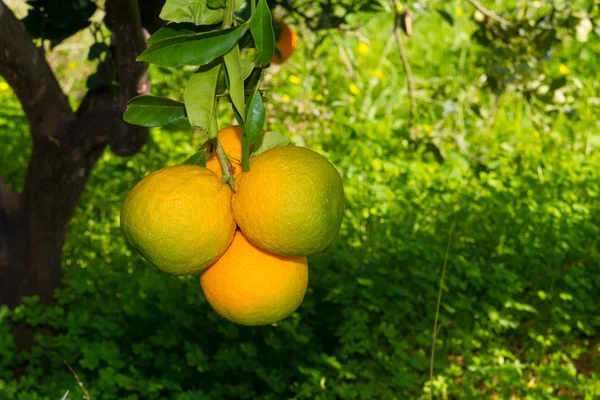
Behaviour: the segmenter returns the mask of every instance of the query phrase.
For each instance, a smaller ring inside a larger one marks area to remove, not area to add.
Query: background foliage
[[[268,80],[267,129],[283,133],[297,144],[307,145],[330,158],[344,177],[347,205],[341,236],[328,251],[310,258],[310,286],[304,303],[292,317],[269,327],[251,328],[232,325],[210,310],[196,278],[169,278],[154,269],[125,244],[119,229],[119,209],[128,190],[145,175],[164,166],[183,162],[203,141],[182,122],[153,130],[150,143],[138,154],[124,160],[106,151],[94,173],[71,225],[63,259],[65,278],[52,307],[39,307],[33,297],[12,312],[0,307],[0,399],[57,399],[70,389],[72,399],[83,396],[63,359],[75,369],[93,399],[283,399],[384,399],[427,398],[431,341],[442,264],[450,244],[434,369],[434,398],[593,399],[600,397],[600,257],[597,240],[600,230],[599,112],[600,92],[598,21],[586,18],[589,3],[575,3],[563,27],[554,23],[552,44],[543,52],[524,36],[513,45],[493,36],[487,44],[481,37],[481,22],[467,3],[455,1],[442,4],[414,3],[413,36],[406,42],[415,77],[418,114],[413,138],[406,125],[409,106],[401,62],[390,34],[393,22],[389,14],[360,19],[360,31],[313,33],[299,25],[300,49],[281,69],[273,68]],[[9,87],[1,81],[0,169],[13,188],[21,188],[30,145],[26,119]],[[87,56],[69,40],[53,50],[62,84],[71,83],[74,103],[86,78],[74,83],[71,63],[88,65]],[[171,88],[183,88],[192,71],[175,72],[152,67],[153,94],[182,99]],[[50,328],[37,335],[32,353],[17,352],[8,330],[8,319]],[[519,2],[502,9],[533,23],[561,2]],[[28,364],[28,374],[19,381],[12,379],[13,366]],[[221,114],[220,127],[231,122],[231,114]]]

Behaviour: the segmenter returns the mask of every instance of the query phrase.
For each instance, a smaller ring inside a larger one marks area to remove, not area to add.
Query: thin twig
[[[508,27],[512,26],[511,22],[503,18],[490,10],[487,9],[476,0],[466,0],[470,3],[478,10],[483,14],[489,18],[494,20]]]
[[[446,251],[443,266],[440,282],[436,310],[434,326],[432,338],[431,356],[430,361],[429,395],[429,399],[432,400],[433,398],[433,376],[434,362],[435,346],[437,335],[439,331],[438,321],[442,295],[443,291],[443,287],[448,258],[451,244],[452,236],[454,231],[456,220],[456,214],[455,214],[451,223]]]
[[[82,382],[75,371],[73,369],[66,360],[63,360],[63,362],[68,368],[76,380],[78,384],[83,391],[84,393],[83,398],[87,400],[90,400],[90,397]]]
[[[412,140],[416,139],[412,136],[412,130],[414,122],[414,118],[417,108],[414,85],[414,80],[409,61],[401,35],[401,21],[403,17],[398,10],[398,0],[394,0],[395,12],[395,16],[394,33],[397,45],[405,72],[407,83],[409,99],[410,99],[410,108],[408,126],[409,134]]]
[[[213,139],[208,140],[213,147],[213,148],[219,160],[222,169],[223,175],[223,181],[227,183],[231,188],[232,191],[236,191],[234,189],[235,183],[232,171],[233,168],[230,161],[223,148],[217,136]]]

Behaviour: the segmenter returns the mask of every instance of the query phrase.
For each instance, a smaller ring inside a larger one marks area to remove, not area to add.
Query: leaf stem
[[[417,105],[416,101],[414,80],[411,69],[407,53],[401,35],[401,21],[404,14],[400,14],[397,5],[399,0],[394,0],[395,10],[395,22],[393,31],[404,69],[407,83],[408,93],[410,104],[408,123],[409,136],[412,141],[416,140],[415,133],[413,132],[415,115],[417,111]]]
[[[234,6],[234,0],[226,0],[225,12],[224,14],[223,25],[223,29],[226,29],[231,27],[233,22]]]
[[[227,183],[230,187],[233,192],[235,192],[234,188],[235,180],[232,174],[233,168],[217,136],[216,138],[209,139],[210,143],[213,147],[219,161],[223,174],[223,181]]]
[[[248,0],[250,1],[251,9],[251,17],[253,17],[255,13],[256,5],[256,0]]]
[[[429,390],[429,400],[433,399],[433,375],[434,369],[435,349],[436,339],[442,324],[438,325],[439,315],[445,276],[447,267],[447,263],[451,245],[452,238],[456,224],[456,214],[454,214],[451,224],[448,236],[448,240],[443,265],[436,308],[435,318],[432,339],[430,363]]]

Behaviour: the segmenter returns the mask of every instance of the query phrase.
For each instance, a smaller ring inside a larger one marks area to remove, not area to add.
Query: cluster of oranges
[[[159,269],[173,275],[201,274],[200,281],[209,304],[224,318],[243,325],[267,325],[289,316],[302,302],[308,286],[308,265],[306,256],[322,251],[332,243],[340,229],[344,205],[343,185],[338,171],[325,157],[305,147],[281,146],[266,151],[250,160],[250,171],[243,171],[240,164],[242,132],[238,126],[232,126],[219,131],[218,137],[232,166],[235,179],[235,193],[223,182],[221,164],[215,156],[208,155],[206,167],[186,164],[166,167],[147,176],[138,183],[127,196],[121,212],[121,227],[126,237],[141,254]]]

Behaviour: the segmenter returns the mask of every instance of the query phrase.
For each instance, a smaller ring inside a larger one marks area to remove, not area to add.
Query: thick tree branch
[[[13,214],[18,204],[19,193],[16,192],[9,188],[2,176],[0,176],[0,215],[5,215],[7,216]]]
[[[512,26],[512,23],[493,12],[484,7],[479,1],[475,0],[466,0],[470,3],[478,10],[487,17],[500,23],[508,27]]]
[[[24,24],[19,21],[8,7],[0,0],[0,73],[15,91],[30,122],[31,134],[35,137],[42,136],[49,132],[58,130],[56,125],[72,117],[72,112],[67,99],[59,85],[52,71],[47,63],[42,49],[35,46],[32,38],[25,28]]]
[[[137,95],[149,93],[149,86],[146,63],[136,62],[136,57],[143,52],[146,46],[138,4],[137,0],[108,0],[106,4],[107,10],[110,14],[112,19],[112,45],[114,49],[113,54],[116,62],[117,78],[119,85],[119,102],[122,112],[119,116],[120,122],[118,130],[109,139],[109,144],[114,153],[121,155],[128,155],[137,151],[147,140],[148,132],[146,128],[130,125],[122,121],[122,113],[125,109],[128,101]]]

